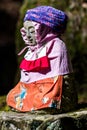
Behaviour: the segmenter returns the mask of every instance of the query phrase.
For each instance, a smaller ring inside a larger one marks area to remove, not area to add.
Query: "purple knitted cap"
[[[66,28],[67,22],[68,17],[67,16],[63,11],[56,9],[50,6],[41,6],[34,8],[27,11],[24,18],[24,21],[29,20],[37,22],[45,25],[51,28],[59,33],[63,33]]]

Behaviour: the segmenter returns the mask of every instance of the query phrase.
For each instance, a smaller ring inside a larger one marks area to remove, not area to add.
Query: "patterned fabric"
[[[66,14],[62,11],[54,8],[50,6],[41,6],[34,8],[27,11],[25,16],[24,21],[29,20],[37,22],[45,25],[51,28],[59,33],[63,33],[66,28],[67,20],[68,19]]]
[[[7,104],[11,107],[22,112],[33,111],[31,110],[36,110],[44,108],[53,108],[60,109],[61,100],[62,90],[62,84],[63,76],[56,76],[56,77],[45,79],[38,81],[28,84],[22,83],[24,82],[19,82],[9,93],[7,96]]]

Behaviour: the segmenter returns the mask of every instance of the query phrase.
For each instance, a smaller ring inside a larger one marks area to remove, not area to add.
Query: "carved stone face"
[[[37,44],[36,42],[35,35],[35,28],[32,21],[25,21],[24,24],[25,32],[26,30],[26,35],[29,41],[29,45],[33,46]]]

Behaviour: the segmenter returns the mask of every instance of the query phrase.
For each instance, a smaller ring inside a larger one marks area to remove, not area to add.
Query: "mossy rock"
[[[87,128],[87,111],[83,109],[84,110],[81,110],[69,113],[59,114],[53,115],[49,114],[45,114],[29,113],[24,113],[8,112],[0,112],[0,130],[86,130]]]

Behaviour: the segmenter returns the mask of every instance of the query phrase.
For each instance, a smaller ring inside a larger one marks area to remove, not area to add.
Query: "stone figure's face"
[[[26,35],[29,41],[29,45],[33,45],[32,46],[36,45],[35,32],[35,28],[32,21],[25,21],[24,24],[25,32],[26,30]]]

